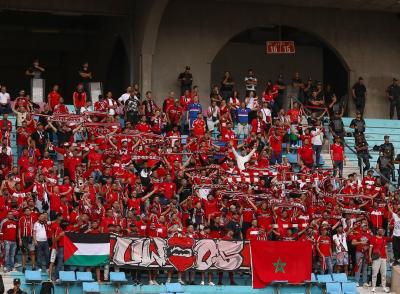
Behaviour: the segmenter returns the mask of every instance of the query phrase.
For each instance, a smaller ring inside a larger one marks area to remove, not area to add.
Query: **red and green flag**
[[[69,233],[65,233],[64,240],[64,261],[66,265],[85,266],[98,266],[105,265],[109,263],[110,250],[110,234],[91,234]]]
[[[251,252],[253,288],[263,288],[275,281],[287,281],[290,283],[301,283],[310,279],[312,270],[312,246],[310,242],[306,241],[287,242],[255,240],[250,243]]]

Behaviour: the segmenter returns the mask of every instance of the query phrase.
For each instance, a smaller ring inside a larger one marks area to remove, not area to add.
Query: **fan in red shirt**
[[[76,91],[73,94],[73,102],[75,109],[78,115],[80,113],[80,109],[86,105],[87,97],[87,95],[85,91],[84,90],[83,84],[78,84]]]
[[[314,151],[311,145],[307,139],[303,142],[303,144],[298,150],[298,161],[300,165],[300,161],[304,163],[303,164],[310,168],[312,168],[314,164]]]
[[[336,138],[335,136],[335,143],[331,145],[330,150],[331,148],[331,157],[333,166],[335,170],[333,175],[336,176],[337,170],[339,171],[339,176],[342,177],[343,173],[343,167],[345,159],[344,151],[344,147],[341,143],[341,138],[337,136]]]
[[[48,95],[48,103],[51,109],[54,110],[55,106],[59,104],[60,102],[61,95],[57,92],[59,91],[59,87],[58,85],[54,85],[52,90]]]
[[[279,134],[277,129],[274,129],[268,139],[271,149],[272,149],[270,163],[273,164],[279,163],[280,164],[282,160],[282,141],[283,139],[281,135]]]
[[[321,234],[317,239],[316,243],[317,243],[316,247],[321,261],[321,274],[325,274],[325,270],[328,270],[328,274],[332,274],[333,270],[331,256],[332,258],[332,244],[330,236],[326,233],[328,233],[326,227],[322,227],[321,230]]]
[[[197,117],[198,118],[194,120],[193,125],[193,133],[195,137],[200,137],[204,136],[206,129],[206,124],[201,113],[199,113]]]

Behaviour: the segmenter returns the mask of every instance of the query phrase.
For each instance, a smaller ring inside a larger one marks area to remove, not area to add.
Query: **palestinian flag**
[[[64,240],[64,261],[66,265],[85,266],[98,266],[105,265],[109,263],[110,250],[110,234],[92,234],[70,233],[65,233]]]

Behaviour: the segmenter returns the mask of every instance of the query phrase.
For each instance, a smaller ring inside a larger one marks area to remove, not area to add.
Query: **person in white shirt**
[[[343,231],[343,227],[340,225],[336,228],[337,234],[333,235],[332,239],[335,245],[336,251],[336,259],[337,261],[335,267],[335,272],[340,272],[342,269],[346,274],[347,276],[348,272],[349,258],[348,254],[347,237],[347,233]]]
[[[315,165],[318,167],[320,165],[320,161],[321,153],[324,142],[324,135],[323,128],[321,125],[321,124],[320,120],[317,120],[315,130],[314,129],[311,133],[312,137],[312,143],[315,154]]]
[[[258,81],[255,75],[254,76],[254,71],[251,69],[248,70],[248,75],[244,78],[246,89],[246,96],[249,96],[250,92],[256,92],[256,89]]]
[[[130,97],[132,93],[132,87],[130,86],[128,86],[126,90],[126,93],[123,94],[118,98],[118,102],[124,105],[125,103]]]
[[[33,231],[33,242],[36,248],[37,252],[37,256],[38,258],[37,263],[38,267],[43,266],[47,269],[49,265],[50,257],[50,250],[48,242],[48,238],[46,230],[47,218],[47,213],[42,213],[34,224]]]
[[[240,154],[236,151],[234,147],[231,148],[234,155],[236,159],[237,165],[240,171],[244,170],[245,168],[245,164],[251,159],[252,155],[256,152],[258,145],[258,143],[256,143],[253,150],[251,151],[246,155],[244,150],[241,151],[241,154]]]
[[[86,112],[92,112],[93,110],[93,108],[90,101],[87,101],[85,105],[86,106],[81,107],[80,112],[82,114]],[[90,118],[89,119],[90,121]]]
[[[393,207],[390,203],[388,206],[389,211],[392,215],[394,223],[394,227],[392,236],[394,260],[393,266],[399,265],[400,259],[400,209],[398,209],[397,212],[393,212]]]
[[[2,86],[0,90],[0,114],[9,113],[11,112],[11,105],[10,101],[11,99],[9,93],[6,92],[6,87],[4,86]]]

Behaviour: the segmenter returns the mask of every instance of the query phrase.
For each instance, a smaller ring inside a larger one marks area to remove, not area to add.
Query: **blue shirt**
[[[202,113],[202,107],[200,103],[191,103],[187,106],[187,110],[189,114],[189,118],[193,119],[196,118],[199,113]]]
[[[246,107],[247,108],[238,108],[236,111],[237,116],[238,120],[238,122],[244,124],[248,124],[248,120],[250,111],[251,111],[250,109]]]

